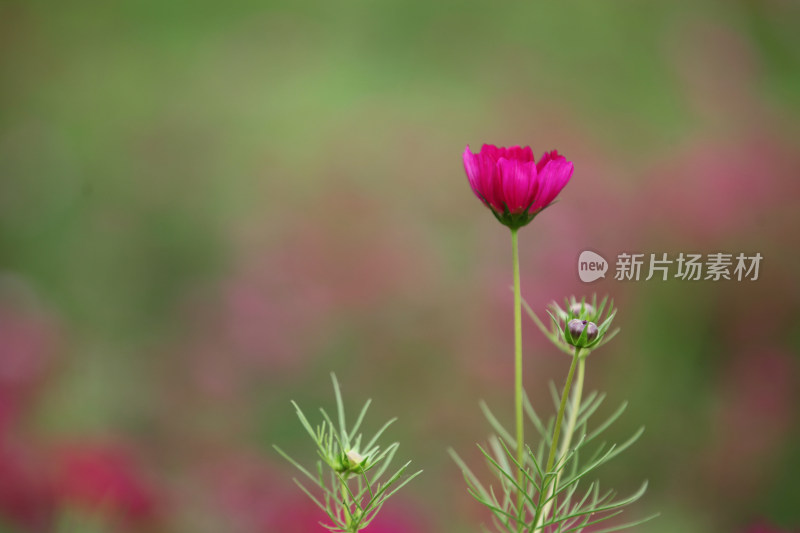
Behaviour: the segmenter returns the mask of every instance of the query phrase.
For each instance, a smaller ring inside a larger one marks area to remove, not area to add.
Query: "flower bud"
[[[574,319],[567,324],[565,333],[565,337],[568,343],[576,347],[583,348],[590,346],[598,338],[599,332],[597,325],[586,320]]]
[[[347,456],[349,465],[351,469],[355,469],[361,465],[364,461],[364,457],[354,450],[349,450],[346,455]]]
[[[608,299],[607,295],[599,301],[594,294],[590,299],[573,297],[565,298],[563,308],[553,301],[549,306],[548,314],[552,320],[553,326],[550,330],[545,332],[549,339],[563,351],[573,356],[574,351],[571,347],[579,348],[583,357],[603,344],[617,333],[618,329],[613,330],[606,338],[616,313],[614,309],[613,300],[607,307]],[[546,331],[542,324],[538,324],[541,330]]]
[[[574,302],[570,308],[571,315],[577,317],[587,316],[591,316],[595,314],[595,310],[593,306],[587,303],[578,302]]]
[[[354,449],[346,452],[340,452],[337,457],[334,463],[329,463],[336,472],[343,474],[347,476],[361,473],[366,465],[366,458],[356,451]]]

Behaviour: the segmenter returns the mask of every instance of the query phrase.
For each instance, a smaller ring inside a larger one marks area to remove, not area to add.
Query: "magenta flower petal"
[[[533,161],[534,157],[532,149],[528,147],[523,148],[519,146],[513,146],[508,148],[502,147],[498,147],[493,145],[483,144],[481,150],[480,155],[489,157],[495,162],[502,158],[509,159],[519,160],[524,162]]]
[[[534,157],[532,149],[529,147],[522,148],[519,146],[514,146],[507,149],[504,157],[507,159],[512,159],[523,162],[534,162]]]
[[[494,161],[489,157],[484,156],[483,152],[479,154],[473,154],[467,144],[463,156],[463,160],[466,173],[472,189],[476,196],[489,207],[500,210],[503,210],[501,198],[499,202],[495,193],[497,168]]]
[[[480,151],[480,155],[491,159],[495,163],[502,157],[504,157],[506,152],[506,148],[499,147],[492,145],[487,144],[483,144]]]
[[[559,159],[565,160],[564,156],[560,155],[557,150],[553,150],[548,152],[545,152],[537,163],[537,171],[541,172],[548,162],[552,160]]]
[[[483,200],[481,197],[481,186],[483,170],[480,165],[481,160],[479,156],[472,153],[469,145],[467,145],[462,155],[463,163],[471,188],[476,195]]]
[[[532,193],[536,184],[536,168],[533,161],[525,162],[518,160],[501,158],[497,164],[503,188],[503,194],[506,207],[511,214],[518,214],[523,212],[530,206],[533,199]]]
[[[540,187],[535,200],[529,211],[535,212],[547,207],[556,197],[569,181],[573,173],[574,168],[572,163],[562,157],[558,159],[551,159],[544,167],[539,175]]]

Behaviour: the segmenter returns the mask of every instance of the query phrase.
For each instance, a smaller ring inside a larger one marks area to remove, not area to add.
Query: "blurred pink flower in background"
[[[539,161],[535,163],[532,148],[515,146],[507,148],[484,144],[478,154],[473,154],[468,145],[463,153],[464,166],[471,187],[476,196],[495,214],[502,223],[512,227],[520,227],[530,222],[536,214],[551,203],[571,178],[573,171],[573,164],[555,151],[545,152]]]
[[[780,350],[755,347],[735,356],[723,377],[719,392],[717,413],[714,417],[713,435],[708,454],[710,472],[707,478],[713,480],[715,491],[723,494],[727,501],[745,501],[755,496],[769,480],[770,474],[778,465],[766,459],[771,457],[776,459],[796,416],[798,373],[797,363],[791,355]],[[731,468],[730,464],[736,464],[737,468]]]
[[[51,368],[59,337],[59,333],[54,319],[39,309],[36,301],[30,297],[29,288],[15,279],[10,283],[3,282],[4,297],[13,292],[12,299],[0,302],[0,516],[14,526],[35,533],[50,531],[56,508],[56,497],[53,484],[47,468],[47,456],[22,435],[20,424],[37,397]],[[9,284],[12,291],[5,291]]]
[[[743,533],[798,533],[799,530],[789,530],[775,527],[764,521],[761,521],[745,529]]]
[[[769,222],[777,225],[778,231],[788,216],[796,212],[793,200],[800,191],[797,181],[789,182],[781,177],[800,171],[800,160],[793,149],[785,144],[784,140],[768,132],[757,133],[739,142],[728,143],[692,142],[683,149],[672,153],[669,160],[661,163],[651,173],[648,188],[641,193],[641,200],[631,207],[639,210],[636,220],[656,222],[669,219],[671,223],[667,228],[656,225],[653,229],[677,231],[683,246],[695,244],[700,239],[715,242],[718,247],[722,239],[735,237],[739,239],[750,234],[763,235]],[[673,216],[678,205],[682,216]],[[768,212],[781,216],[766,218]]]
[[[4,521],[27,532],[37,533],[50,531],[55,514],[56,506],[55,492],[42,457],[30,445],[24,446],[17,442],[11,442],[7,439],[0,439],[0,515]]]
[[[795,199],[800,192],[799,181],[786,177],[797,175],[800,165],[792,121],[758,96],[758,91],[765,66],[753,41],[715,17],[691,17],[676,24],[668,40],[665,55],[671,59],[678,79],[683,81],[685,98],[693,104],[693,110],[706,120],[674,150],[669,150],[648,175],[649,186],[641,200],[634,205],[641,212],[629,215],[636,220],[671,220],[669,230],[676,230],[683,244],[699,240],[719,244],[721,239],[739,239],[755,235],[760,237],[782,229],[792,220],[796,221]],[[677,209],[682,216],[673,217]]]
[[[215,461],[213,465],[204,465],[205,474],[201,477],[203,484],[211,489],[212,502],[227,524],[228,530],[234,533],[269,533],[275,531],[290,533],[305,533],[319,529],[317,522],[324,517],[312,502],[292,483],[286,484],[293,476],[278,469],[256,456],[245,454],[231,456]]]
[[[144,473],[131,451],[121,445],[93,444],[80,443],[75,445],[65,446],[55,451],[56,489],[61,505],[91,515],[96,515],[113,520],[116,525],[137,526],[152,522],[158,517],[161,503],[154,486]]]
[[[203,483],[212,489],[215,504],[225,518],[226,530],[235,533],[308,533],[312,531],[326,531],[318,523],[327,521],[327,516],[297,487],[290,481],[294,474],[277,467],[255,455],[242,454],[218,460],[212,468],[206,467]],[[364,530],[370,533],[431,533],[426,519],[415,505],[405,500],[393,498],[381,511],[376,519]],[[311,483],[304,484],[310,489]]]
[[[54,354],[58,338],[58,332],[54,321],[46,315],[22,310],[0,303],[0,438],[11,426],[36,393],[46,374]]]
[[[393,498],[381,511],[373,522],[364,530],[368,533],[432,533],[436,530],[430,525],[428,518],[422,514],[419,508],[410,502],[401,498]]]
[[[407,228],[400,227],[382,213],[380,206],[355,191],[339,190],[313,201],[308,207],[309,216],[285,229],[277,240],[262,234],[243,237],[233,260],[230,273],[206,294],[191,301],[189,311],[193,337],[189,339],[193,378],[202,389],[223,395],[238,388],[255,374],[265,378],[280,372],[300,371],[328,345],[343,325],[370,319],[390,308],[385,302],[417,302],[429,298],[428,288],[436,271],[430,267],[422,239]]]

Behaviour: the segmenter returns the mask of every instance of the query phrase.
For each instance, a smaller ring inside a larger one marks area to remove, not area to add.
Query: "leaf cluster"
[[[544,423],[525,394],[523,406],[528,419],[536,429],[539,439],[538,446],[534,449],[526,445],[524,464],[518,463],[515,440],[482,401],[481,408],[495,433],[490,436],[487,446],[477,445],[497,481],[486,486],[454,451],[449,451],[463,473],[470,495],[492,511],[495,530],[510,533],[540,531],[564,533],[581,531],[585,528],[617,517],[623,512],[622,508],[638,500],[646,491],[646,482],[632,495],[620,498],[614,490],[602,489],[598,480],[591,479],[595,471],[613,459],[634,443],[643,434],[643,427],[622,444],[611,444],[601,441],[599,437],[625,410],[628,404],[623,404],[609,417],[590,429],[590,419],[605,399],[605,395],[592,392],[578,408],[576,428],[577,441],[563,457],[559,457],[551,471],[543,471],[553,434],[554,416]],[[616,531],[637,525],[654,517],[650,516],[642,520],[610,526],[602,532]],[[534,527],[544,506],[553,510],[548,515],[540,518],[539,529]],[[525,502],[521,509],[517,507],[516,496],[521,489]],[[551,393],[557,408],[559,399],[556,388],[551,383]],[[524,475],[522,487],[517,483],[517,473],[521,469]]]
[[[377,515],[386,501],[421,472],[405,475],[411,461],[405,463],[391,475],[385,476],[400,444],[395,442],[382,449],[378,441],[387,429],[396,419],[388,420],[368,441],[359,430],[372,400],[367,400],[351,428],[347,429],[344,406],[338,382],[335,375],[331,374],[337,405],[337,423],[321,408],[322,421],[313,427],[299,406],[292,400],[298,418],[317,448],[318,459],[312,473],[280,448],[274,445],[276,451],[299,470],[311,488],[294,478],[296,484],[327,516],[329,521],[319,523],[332,532],[354,533],[367,527]]]

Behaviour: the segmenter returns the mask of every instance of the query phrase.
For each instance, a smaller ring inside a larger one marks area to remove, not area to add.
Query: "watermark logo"
[[[578,273],[582,282],[591,282],[601,278],[605,278],[605,273],[609,270],[608,262],[600,255],[592,251],[587,250],[581,253],[578,260]]]
[[[759,268],[763,257],[759,252],[752,255],[725,253],[696,254],[686,253],[670,256],[666,253],[620,253],[616,259],[614,279],[620,281],[633,281],[657,279],[664,281],[671,278],[687,281],[707,280],[712,281],[729,280],[744,281],[742,280],[755,281],[759,279]],[[588,283],[604,277],[610,265],[603,257],[593,251],[582,251],[578,261],[578,273],[581,281]]]

